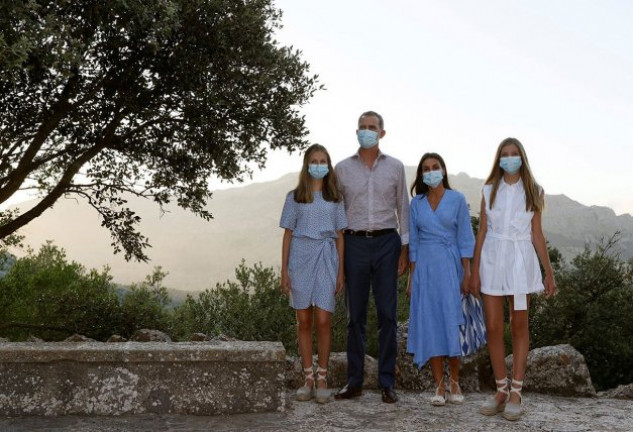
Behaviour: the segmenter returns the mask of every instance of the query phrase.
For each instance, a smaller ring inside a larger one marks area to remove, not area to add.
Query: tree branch
[[[68,112],[71,105],[68,101],[75,91],[78,85],[79,79],[77,75],[73,75],[68,81],[58,100],[51,109],[50,115],[43,121],[30,144],[22,156],[16,168],[8,178],[7,184],[0,188],[0,203],[4,202],[14,194],[20,187],[30,172],[30,166],[46,139]]]
[[[118,113],[107,127],[103,138],[99,143],[85,152],[71,164],[68,167],[56,186],[39,203],[29,210],[8,223],[0,227],[0,238],[3,238],[13,233],[43,213],[47,208],[51,207],[72,183],[73,178],[84,164],[89,161],[110,144],[114,137],[116,129],[124,113]]]

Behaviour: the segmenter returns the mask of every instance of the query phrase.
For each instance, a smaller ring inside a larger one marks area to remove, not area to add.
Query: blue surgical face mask
[[[508,174],[516,174],[522,165],[522,161],[520,156],[508,156],[506,157],[501,157],[499,162],[499,166]]]
[[[328,174],[329,170],[329,169],[327,164],[309,164],[308,169],[308,173],[315,179],[322,179]]]
[[[443,178],[443,174],[442,170],[434,170],[423,173],[422,181],[431,188],[435,188],[442,182]]]
[[[361,129],[363,130],[358,130],[357,135],[358,141],[361,147],[367,149],[374,147],[378,144],[378,132],[366,129]]]

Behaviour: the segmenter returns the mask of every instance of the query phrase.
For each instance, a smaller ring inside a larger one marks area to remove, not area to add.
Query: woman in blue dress
[[[410,299],[410,316],[408,332],[407,351],[414,355],[414,363],[421,367],[429,360],[436,387],[435,395],[430,400],[432,405],[441,406],[447,402],[460,404],[464,399],[459,386],[460,350],[459,326],[465,324],[461,304],[461,293],[467,293],[468,281],[470,274],[470,259],[473,255],[474,240],[467,203],[462,193],[450,189],[445,162],[438,153],[427,153],[422,156],[411,192],[413,198],[410,208],[410,269],[407,293]],[[444,360],[447,356],[450,372],[450,394],[447,399],[444,381]]]
[[[320,404],[329,401],[330,393],[327,389],[327,371],[331,342],[331,317],[335,307],[335,295],[343,290],[344,277],[343,268],[343,231],[347,223],[342,196],[338,190],[336,175],[326,148],[315,143],[306,150],[297,188],[287,194],[279,226],[285,229],[282,246],[281,291],[290,296],[290,304],[296,311],[298,326],[298,342],[305,378],[305,384],[298,389],[296,395],[298,400],[310,400],[313,396]],[[312,333],[313,321],[316,325],[318,363],[316,381],[314,375],[312,356]]]

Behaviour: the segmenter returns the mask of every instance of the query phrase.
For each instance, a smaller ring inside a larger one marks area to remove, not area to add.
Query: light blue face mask
[[[322,179],[328,174],[329,170],[329,169],[327,164],[309,164],[308,169],[308,173],[315,179]]]
[[[516,174],[522,165],[522,161],[520,156],[508,156],[506,157],[501,157],[499,163],[500,168],[504,170],[507,174]]]
[[[357,138],[359,143],[362,148],[368,149],[373,147],[378,144],[378,132],[366,129],[361,129],[363,130],[358,130],[357,134]]]
[[[443,175],[442,170],[434,170],[423,173],[422,181],[431,188],[435,188],[441,183],[443,179]]]

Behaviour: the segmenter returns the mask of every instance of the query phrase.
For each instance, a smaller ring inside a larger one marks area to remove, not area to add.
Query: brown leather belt
[[[348,229],[344,230],[344,234],[351,235],[351,236],[368,237],[368,238],[381,236],[387,234],[391,233],[396,232],[396,228],[389,228],[387,229],[374,230],[368,231],[362,230],[356,231]]]

